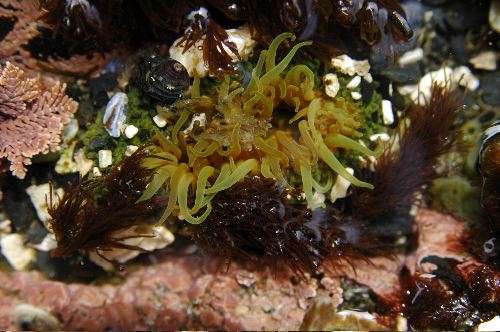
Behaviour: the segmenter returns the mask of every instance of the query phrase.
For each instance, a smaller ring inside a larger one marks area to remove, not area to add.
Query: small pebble
[[[354,91],[350,93],[352,94],[351,95],[354,100],[360,100],[362,98],[362,94],[358,92]]]
[[[102,174],[99,169],[98,167],[94,167],[92,170],[92,173],[94,177],[98,177],[102,176]]]
[[[476,90],[479,87],[480,83],[479,79],[473,75],[471,71],[468,67],[464,66],[460,66],[460,67],[455,68],[453,72],[454,79],[457,80],[458,84],[472,91]]]
[[[40,243],[32,245],[32,247],[40,251],[48,252],[56,248],[57,246],[57,242],[54,235],[55,234],[49,233],[43,239]]]
[[[497,69],[497,61],[499,57],[499,53],[490,50],[488,51],[484,51],[473,57],[468,61],[473,65],[474,68],[484,70],[493,71]]]
[[[134,152],[138,150],[138,146],[132,145],[128,145],[126,149],[125,154],[127,156],[131,156]]]
[[[398,64],[402,66],[415,63],[423,59],[424,55],[424,52],[422,48],[416,48],[416,49],[409,51],[405,53],[399,58],[398,63]]]
[[[382,107],[383,121],[385,125],[390,125],[394,123],[394,116],[392,108],[392,104],[391,101],[387,100],[382,100]]]
[[[165,119],[159,115],[157,115],[153,117],[153,120],[158,127],[161,128],[165,127],[167,124],[167,123],[166,119]]]
[[[18,271],[27,270],[36,259],[36,251],[32,248],[26,246],[25,244],[26,240],[24,235],[17,233],[13,233],[11,234],[3,235],[0,239],[1,252],[2,254],[13,268]]]
[[[134,137],[138,132],[139,130],[136,126],[132,125],[127,125],[124,131],[125,136],[130,139]]]
[[[361,82],[361,78],[360,76],[356,76],[345,86],[349,89],[353,89],[357,87],[358,87]]]
[[[112,151],[110,150],[101,150],[98,152],[99,168],[104,168],[108,167],[112,165]]]
[[[383,142],[389,141],[390,137],[387,133],[382,133],[380,134],[374,134],[369,137],[370,140],[372,141],[376,141],[380,138]]]
[[[11,221],[9,219],[5,219],[5,220],[0,221],[0,234],[3,234],[1,233],[7,234],[11,232],[12,230],[11,225]]]

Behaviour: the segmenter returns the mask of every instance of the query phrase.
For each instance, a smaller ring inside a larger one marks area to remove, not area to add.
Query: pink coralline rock
[[[162,255],[154,266],[140,268],[134,271],[125,271],[122,276],[124,281],[117,285],[87,285],[50,281],[38,272],[0,272],[0,329],[16,329],[10,318],[14,307],[18,304],[27,303],[44,310],[60,320],[62,329],[69,330],[83,329],[97,331],[111,328],[115,330],[135,330],[156,329],[167,330],[183,328],[194,329],[284,329],[299,329],[308,306],[316,294],[316,288],[321,287],[317,281],[309,278],[296,282],[293,273],[287,270],[277,273],[268,268],[250,271],[242,265],[234,263],[227,269],[218,269],[221,262],[215,259],[191,256],[180,257],[169,255]],[[252,274],[256,281],[249,285],[241,284],[237,276]]]
[[[465,228],[465,222],[458,220],[452,216],[443,214],[429,209],[420,209],[416,218],[414,226],[417,236],[417,248],[415,252],[406,258],[406,266],[412,275],[417,271],[431,273],[435,266],[429,263],[425,263],[421,264],[422,259],[432,255],[444,258],[452,258],[462,262],[471,259],[464,246]]]
[[[463,230],[463,224],[454,218],[429,210],[421,209],[416,218],[416,226],[419,232],[417,251],[405,260],[403,256],[377,257],[366,260],[353,261],[335,273],[326,271],[322,278],[312,278],[306,274],[301,279],[286,267],[275,266],[271,267],[250,265],[245,263],[233,263],[227,266],[223,260],[194,254],[175,255],[166,253],[156,255],[157,263],[149,266],[131,266],[118,275],[122,281],[118,283],[94,285],[49,281],[40,272],[0,272],[0,329],[16,329],[11,317],[13,309],[19,304],[29,304],[41,309],[59,319],[61,328],[67,330],[138,330],[153,329],[168,330],[179,329],[200,330],[213,329],[236,330],[300,330],[307,312],[315,313],[314,307],[320,308],[328,314],[333,313],[342,301],[340,278],[347,277],[370,288],[382,299],[391,300],[400,291],[399,276],[404,264],[413,264],[414,268],[421,258],[432,254],[444,257],[461,257],[460,240]],[[394,327],[395,317],[377,317],[377,322],[389,327]],[[460,268],[467,275],[483,267],[464,263]]]
[[[12,174],[23,179],[27,170],[25,166],[31,164],[31,158],[35,155],[58,150],[64,125],[68,123],[78,108],[78,103],[65,95],[66,85],[58,82],[50,89],[43,89],[40,78],[27,78],[23,70],[8,61],[3,68],[0,77],[0,158],[5,158],[9,160]]]
[[[400,255],[396,256],[390,257],[374,257],[369,260],[361,260],[353,262],[349,269],[345,269],[345,276],[360,284],[367,286],[376,294],[382,298],[392,296],[397,292],[399,292],[399,275],[404,262],[404,257]]]

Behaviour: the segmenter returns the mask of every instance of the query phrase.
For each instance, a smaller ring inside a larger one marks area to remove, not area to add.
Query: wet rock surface
[[[182,256],[163,253],[156,255],[157,264],[148,266],[130,266],[113,280],[92,285],[80,283],[66,283],[48,280],[41,272],[0,272],[0,326],[5,329],[16,328],[10,316],[17,304],[25,303],[44,310],[59,320],[62,329],[108,330],[169,329],[209,329],[250,330],[277,329],[296,330],[300,328],[306,313],[327,302],[329,310],[335,310],[342,301],[341,278],[349,278],[354,284],[366,287],[379,299],[396,298],[400,288],[399,279],[403,264],[421,272],[422,267],[416,263],[420,257],[426,257],[432,254],[442,257],[456,257],[462,252],[456,241],[463,231],[463,223],[451,217],[429,210],[422,209],[417,216],[416,223],[420,230],[427,226],[440,232],[431,232],[419,238],[419,249],[414,258],[394,257],[376,257],[369,260],[354,261],[321,277],[299,279],[287,268],[271,269],[267,267],[256,268],[234,263],[227,268],[223,260],[190,254]],[[395,318],[378,316],[376,324],[395,327]],[[362,324],[356,320],[351,324]]]

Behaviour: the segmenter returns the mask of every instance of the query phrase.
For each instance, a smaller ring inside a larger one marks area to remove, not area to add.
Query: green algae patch
[[[98,112],[94,122],[90,124],[84,132],[80,136],[80,140],[83,144],[84,151],[87,158],[94,160],[98,159],[97,155],[99,150],[112,150],[113,164],[114,165],[124,158],[126,150],[128,145],[140,146],[146,143],[154,134],[156,126],[153,121],[153,117],[157,113],[151,108],[147,108],[143,102],[140,92],[136,88],[131,88],[127,94],[128,100],[128,105],[126,121],[126,125],[133,125],[140,130],[132,139],[128,138],[123,134],[116,138],[111,137],[103,126],[102,119],[105,111],[105,107],[101,108]],[[102,143],[98,145],[93,143],[99,139]],[[94,147],[99,145],[99,148]]]
[[[480,188],[472,186],[466,179],[459,177],[452,177],[448,178],[440,178],[433,181],[430,190],[430,192],[433,197],[432,206],[439,209],[444,209],[457,215],[469,221],[475,221],[479,219],[480,209],[480,197],[481,195]]]

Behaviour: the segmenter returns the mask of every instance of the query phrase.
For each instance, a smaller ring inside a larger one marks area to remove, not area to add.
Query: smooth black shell
[[[179,62],[168,57],[162,57],[158,55],[150,55],[142,60],[138,65],[135,75],[135,83],[149,96],[163,103],[170,104],[179,99],[181,95],[187,91],[190,85],[190,80],[189,75],[185,67]]]

